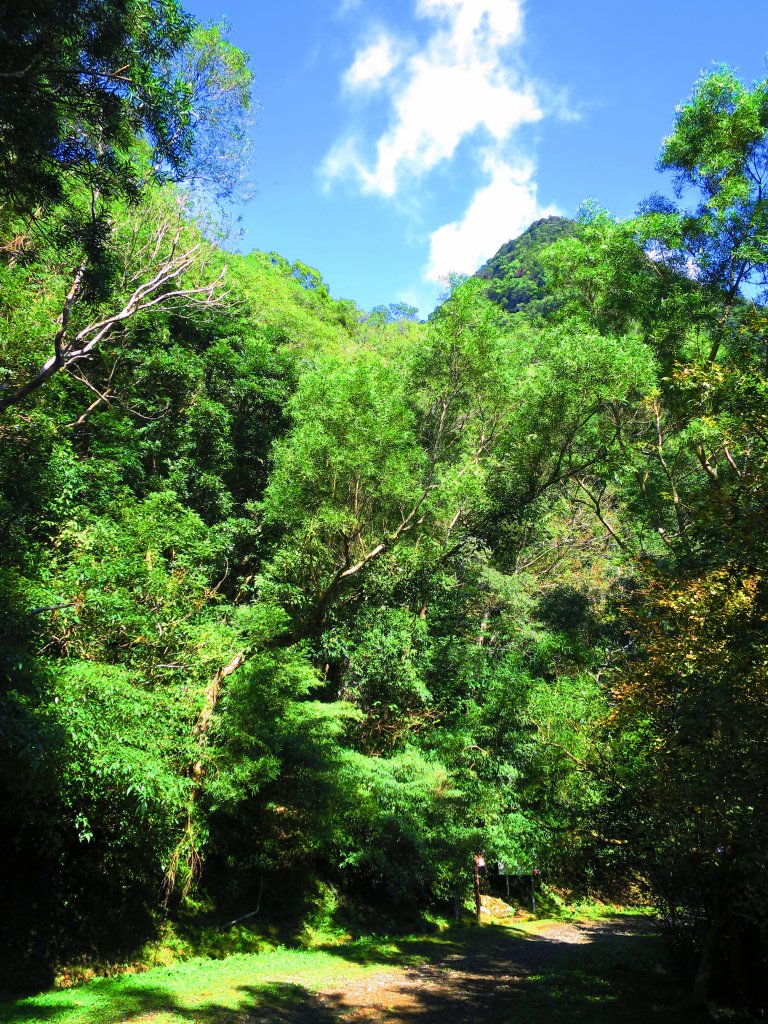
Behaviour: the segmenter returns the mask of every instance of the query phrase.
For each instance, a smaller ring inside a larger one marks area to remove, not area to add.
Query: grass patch
[[[356,962],[324,950],[307,951],[280,949],[258,954],[235,954],[222,960],[197,959],[114,978],[97,978],[81,986],[47,993],[0,1006],[0,1023],[8,1024],[115,1024],[128,1020],[143,1024],[211,1024],[232,1019],[233,1011],[270,1007],[278,998],[287,1004],[295,1003],[322,985],[341,983],[347,979],[363,976],[369,968],[364,962]]]

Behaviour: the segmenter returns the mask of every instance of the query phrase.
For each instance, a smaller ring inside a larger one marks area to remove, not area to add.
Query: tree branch
[[[203,285],[188,287],[178,286],[180,280],[201,258],[202,244],[198,242],[179,252],[182,224],[180,211],[179,219],[170,242],[170,252],[161,259],[159,254],[170,231],[168,220],[162,223],[153,242],[150,262],[132,276],[133,282],[145,276],[144,281],[136,286],[119,310],[84,327],[68,341],[67,336],[73,307],[79,298],[87,265],[87,260],[78,267],[64,302],[59,321],[60,326],[53,340],[54,353],[24,385],[0,397],[0,413],[17,404],[39,388],[55,373],[89,357],[95,348],[117,328],[141,312],[158,306],[181,302],[197,304],[207,307],[220,304],[224,296],[216,293],[226,273],[225,266],[215,279]],[[175,285],[170,290],[166,290],[168,285]]]

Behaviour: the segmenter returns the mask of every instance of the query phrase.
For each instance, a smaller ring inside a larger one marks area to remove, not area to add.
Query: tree
[[[742,995],[758,982],[765,963],[764,814],[765,675],[764,670],[765,547],[763,521],[766,497],[765,320],[763,308],[750,300],[767,281],[768,217],[764,188],[768,171],[768,82],[747,89],[729,69],[717,68],[700,79],[690,100],[679,109],[673,133],[665,141],[659,168],[674,171],[678,196],[698,192],[699,204],[688,212],[657,196],[643,206],[640,217],[620,225],[592,210],[577,238],[560,242],[544,257],[563,296],[559,315],[581,317],[605,333],[631,324],[656,352],[662,371],[651,388],[614,420],[615,471],[601,484],[621,528],[603,516],[634,577],[623,613],[627,633],[613,690],[615,733],[624,790],[614,806],[639,868],[650,880],[653,894],[697,961],[693,996],[699,1004],[708,999],[715,962],[727,963],[733,992]],[[587,501],[599,515],[593,483],[585,480]],[[746,936],[752,941],[751,964],[742,950]]]
[[[614,683],[614,728],[621,728],[630,772],[625,777],[636,813],[631,823],[632,856],[649,876],[656,896],[676,931],[698,954],[693,992],[694,1002],[703,1006],[709,997],[719,949],[728,951],[719,960],[728,964],[733,994],[743,998],[758,985],[765,960],[765,924],[768,907],[766,844],[768,839],[766,737],[768,729],[768,691],[765,672],[766,576],[733,562],[716,569],[669,576],[647,569],[630,612],[629,655]]]
[[[671,204],[656,196],[646,205],[648,242],[657,244],[659,255],[722,295],[723,312],[714,328],[709,360],[713,361],[728,336],[730,315],[744,289],[768,285],[768,195],[764,192],[768,183],[768,78],[756,83],[750,90],[728,67],[717,67],[698,80],[691,98],[678,110],[673,133],[664,141],[658,168],[673,172],[678,198],[692,188],[701,195],[698,206],[691,213],[681,213]]]
[[[373,307],[368,315],[368,319],[372,322],[377,323],[392,323],[413,322],[418,321],[418,308],[403,302],[386,304]]]
[[[500,344],[494,308],[479,296],[476,282],[466,286],[435,323],[419,352],[402,348],[399,332],[393,346],[347,348],[321,356],[303,377],[289,407],[293,422],[291,433],[275,447],[275,467],[262,505],[266,522],[282,529],[285,540],[264,579],[265,592],[281,594],[297,619],[293,639],[317,632],[334,602],[372,565],[400,546],[428,533],[446,543],[479,490],[485,462],[499,436],[505,415],[508,381],[497,358]]]
[[[182,176],[190,153],[194,129],[189,86],[164,71],[190,39],[194,23],[175,0],[123,0],[108,4],[87,0],[57,5],[38,0],[23,5],[7,0],[0,4],[0,179],[0,194],[26,213],[64,197],[68,184],[77,180],[104,197],[136,194],[142,183],[143,168],[130,154],[140,137],[146,136],[156,164],[159,158],[172,176]]]
[[[157,170],[167,170],[171,176],[181,179],[185,190],[190,190],[203,204],[228,200],[249,198],[251,147],[248,132],[252,122],[252,91],[253,75],[248,63],[248,55],[226,40],[227,24],[223,22],[195,26],[184,46],[167,65],[164,76],[184,84],[191,113],[190,136],[183,165],[176,170],[172,159],[160,151],[155,158]]]

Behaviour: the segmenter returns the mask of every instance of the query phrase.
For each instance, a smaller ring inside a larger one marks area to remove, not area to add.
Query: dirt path
[[[473,942],[459,950],[449,952],[437,962],[410,969],[381,972],[366,980],[346,987],[343,992],[321,992],[320,1000],[334,1008],[339,1022],[355,1021],[390,1022],[413,1019],[442,1024],[449,1019],[457,1023],[496,1019],[508,996],[529,977],[547,967],[558,954],[560,944],[581,944],[587,941],[584,928],[567,924],[554,926],[543,932],[537,940],[521,940],[513,960],[503,932],[496,942],[485,942],[478,949]],[[343,1005],[350,1008],[345,1012],[338,1012]]]
[[[252,1012],[235,1018],[233,1024],[506,1024],[548,1024],[557,1020],[612,1024],[648,1021],[682,1024],[690,1019],[675,983],[657,960],[662,947],[648,922],[637,918],[620,918],[597,923],[545,923],[533,932],[495,926],[461,932],[438,946],[411,944],[389,964],[376,965],[363,978],[311,993],[297,985],[275,986],[269,999]]]

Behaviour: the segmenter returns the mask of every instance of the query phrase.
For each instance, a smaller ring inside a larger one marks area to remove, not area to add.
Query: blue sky
[[[186,7],[201,21],[226,17],[233,27],[232,40],[251,54],[259,110],[254,130],[253,174],[258,196],[242,210],[244,235],[239,248],[273,250],[318,268],[335,297],[355,299],[363,308],[396,301],[414,303],[425,316],[433,307],[449,272],[470,273],[536,218],[554,212],[570,215],[590,196],[619,216],[628,216],[642,197],[669,184],[654,168],[661,140],[671,128],[675,106],[688,96],[700,71],[714,62],[730,63],[748,81],[768,75],[768,0],[723,5],[721,0],[527,0],[297,0],[259,4],[242,0],[187,0]]]

